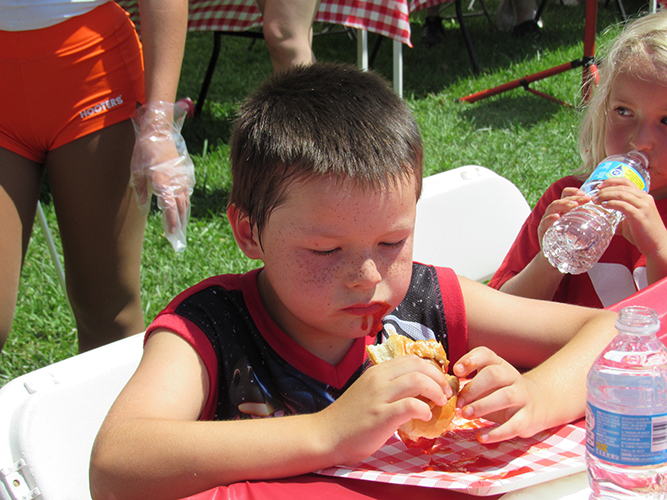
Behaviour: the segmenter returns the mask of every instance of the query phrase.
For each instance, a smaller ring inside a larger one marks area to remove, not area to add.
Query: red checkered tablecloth
[[[411,46],[409,17],[409,13],[452,0],[322,0],[315,21],[326,23],[337,24],[377,33]],[[262,16],[254,0],[190,0],[188,30],[193,31],[243,31],[262,26]],[[116,0],[119,4],[130,13],[135,24],[139,22],[137,0]]]
[[[585,470],[585,426],[583,421],[549,430],[528,439],[518,438],[491,445],[480,444],[475,438],[479,428],[495,424],[481,420],[469,421],[457,416],[449,431],[439,439],[431,454],[418,449],[409,449],[396,437],[391,438],[383,447],[366,460],[353,467],[333,467],[318,472],[324,475],[390,483],[456,490],[475,495],[492,495],[504,493],[579,472]]]

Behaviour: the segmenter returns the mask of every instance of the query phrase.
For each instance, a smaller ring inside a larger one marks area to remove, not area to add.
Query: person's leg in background
[[[129,184],[130,164],[134,141],[134,132],[131,121],[127,120],[75,140],[50,152],[47,159],[47,168],[63,246],[68,294],[76,319],[80,351],[82,352],[142,331],[145,327],[140,295],[140,265],[146,218],[140,212]]]
[[[42,177],[43,165],[3,148],[0,148],[0,218],[0,287],[0,351],[6,341],[11,327],[15,311],[22,265],[26,254],[34,222]]]
[[[543,21],[534,19],[537,12],[537,4],[536,0],[501,0],[496,13],[496,25],[499,30],[504,31],[511,31],[513,36],[523,36],[528,35],[539,36]]]
[[[512,31],[513,35],[518,36],[532,35],[535,36],[539,35],[541,26],[541,20],[535,20],[535,16],[537,11],[537,5],[536,0],[514,0],[516,9],[516,24]]]
[[[422,30],[422,42],[427,46],[433,46],[444,41],[445,37],[445,32],[440,15],[440,6],[436,5],[428,8],[424,24]]]
[[[319,0],[256,0],[263,16],[263,31],[268,50],[270,55],[274,73],[279,73],[299,64],[308,64],[314,61],[314,56],[312,50],[312,24],[319,5]]]

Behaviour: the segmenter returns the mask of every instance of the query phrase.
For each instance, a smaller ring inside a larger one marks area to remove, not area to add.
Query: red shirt
[[[609,247],[595,266],[585,274],[564,276],[552,300],[559,302],[600,308],[610,306],[647,286],[646,267],[646,257],[639,252],[636,247],[621,235],[616,235],[612,239]],[[522,227],[516,239],[500,267],[489,282],[489,286],[500,290],[501,285],[525,268],[540,250],[537,229],[548,206],[556,199],[560,199],[563,189],[567,187],[579,187],[584,183],[573,176],[567,176],[552,184],[540,199]],[[667,224],[667,199],[655,201],[663,223]]]

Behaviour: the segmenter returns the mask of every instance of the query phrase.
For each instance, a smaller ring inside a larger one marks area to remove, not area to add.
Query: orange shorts
[[[0,146],[39,163],[44,163],[48,152],[83,136],[130,118],[134,112],[138,103],[144,103],[144,83],[141,47],[136,31],[126,12],[114,2],[107,2],[88,13],[44,29],[14,32],[0,31],[0,105]]]

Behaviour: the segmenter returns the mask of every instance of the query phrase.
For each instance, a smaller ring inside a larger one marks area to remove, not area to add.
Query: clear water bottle
[[[621,309],[617,322],[618,334],[600,355],[590,370],[587,379],[586,438],[586,461],[592,500],[644,498],[656,500],[667,498],[667,347],[655,336],[660,327],[657,313],[648,307],[634,306]]]
[[[551,264],[563,273],[576,274],[584,273],[596,264],[609,245],[618,225],[624,216],[620,211],[608,209],[591,201],[572,210],[556,221],[546,232],[543,238],[543,252]],[[624,155],[613,155],[608,157],[599,164],[581,188],[586,193],[594,197],[599,191],[598,187],[605,179],[615,177],[626,177],[639,188],[648,193],[650,181],[648,170],[648,159],[644,153],[634,150]]]

